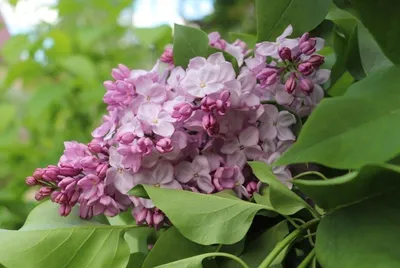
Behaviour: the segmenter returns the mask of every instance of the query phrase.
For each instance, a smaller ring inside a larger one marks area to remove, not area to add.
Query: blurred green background
[[[7,29],[13,29],[12,22],[2,23],[0,38],[1,53],[0,58],[0,228],[15,229],[21,226],[27,214],[34,205],[33,191],[25,185],[24,179],[31,174],[36,167],[43,167],[49,164],[56,164],[63,150],[63,141],[76,140],[84,143],[90,141],[90,133],[100,122],[106,108],[101,101],[105,91],[102,82],[111,78],[110,71],[120,62],[131,68],[147,69],[153,65],[167,44],[172,43],[172,23],[195,24],[208,32],[218,30],[225,38],[229,31],[255,33],[254,0],[146,0],[142,1],[122,0],[57,0],[48,8],[57,17],[53,21],[41,20],[38,13],[39,22],[19,33],[8,36]],[[5,14],[37,0],[0,0],[1,13]],[[152,28],[136,28],[134,23],[138,24],[151,23]],[[27,20],[22,10],[21,18],[12,18],[15,22]],[[164,19],[169,24],[153,25],[158,21]],[[148,6],[143,10],[138,8],[139,2]],[[174,3],[178,10],[169,10]],[[200,1],[206,10],[199,9]]]

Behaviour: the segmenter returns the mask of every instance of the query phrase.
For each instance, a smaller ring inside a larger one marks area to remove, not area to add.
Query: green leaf
[[[53,60],[58,60],[60,56],[61,57],[71,54],[72,50],[72,44],[70,36],[66,33],[60,30],[54,29],[49,33],[48,38],[52,39],[54,43],[53,44],[50,48],[46,50],[46,54]]]
[[[356,79],[361,80],[367,75],[378,70],[393,65],[384,55],[379,47],[376,42],[368,31],[362,24],[358,24],[354,29],[349,41],[347,54],[346,56],[347,60],[346,65],[349,71]]]
[[[32,211],[23,227],[18,231],[0,230],[0,262],[7,267],[42,268],[40,267],[59,268],[61,264],[66,267],[108,267],[125,268],[129,259],[129,248],[122,235],[127,227],[117,227],[104,225],[100,225],[78,219],[77,211],[73,211],[68,217],[64,218],[58,215],[57,205],[48,201],[39,205]]]
[[[137,185],[128,192],[129,195],[139,197],[148,199],[149,197],[146,191],[143,186],[143,185],[138,184],[140,185]]]
[[[0,113],[1,117],[0,124],[0,132],[5,130],[15,119],[16,114],[17,110],[15,105],[11,104],[0,104]]]
[[[354,79],[352,75],[348,72],[345,72],[336,82],[336,83],[329,88],[328,92],[330,96],[336,97],[344,95],[349,87],[354,83]]]
[[[46,84],[40,87],[39,87],[37,91],[32,95],[27,104],[27,115],[34,118],[39,116],[51,105],[62,101],[64,97],[68,92],[69,88],[62,84]]]
[[[189,240],[183,236],[179,232],[176,227],[171,227],[161,235],[161,236],[157,241],[144,262],[142,268],[151,268],[167,263],[191,257],[209,252],[211,248],[197,244]]]
[[[172,30],[170,26],[166,25],[162,25],[157,27],[151,28],[136,28],[134,29],[134,33],[140,41],[147,45],[157,45],[159,49],[161,49],[166,45],[169,43],[172,38]]]
[[[238,39],[239,39],[245,42],[248,46],[248,48],[254,48],[257,41],[257,37],[253,35],[243,33],[229,32],[230,41],[233,43],[234,42]]]
[[[60,64],[62,68],[78,77],[80,77],[83,81],[90,82],[96,79],[96,70],[95,66],[91,60],[87,57],[82,55],[73,55],[67,57],[60,60]]]
[[[4,44],[1,49],[1,57],[6,63],[10,64],[14,64],[20,61],[21,53],[25,51],[29,51],[31,44],[27,35],[21,35],[16,35],[9,38]]]
[[[143,185],[154,204],[166,214],[176,228],[187,238],[197,243],[205,245],[216,244],[232,244],[241,240],[245,235],[250,226],[255,215],[259,211],[267,207],[238,199],[229,198],[213,195],[208,195],[186,191],[167,189],[148,186],[149,185]]]
[[[248,242],[244,251],[239,257],[244,261],[251,267],[258,267],[262,262],[265,258],[286,235],[289,234],[289,229],[286,221],[282,221],[256,237]],[[287,252],[287,249],[273,261],[271,268],[280,267],[279,265],[283,260]],[[230,268],[241,268],[240,264],[232,260],[228,260],[224,263],[223,267]]]
[[[358,83],[352,85],[343,97],[323,100],[308,119],[301,132],[296,143],[277,161],[275,165],[283,165],[297,163],[316,162],[331,167],[345,169],[357,169],[369,163],[382,163],[392,158],[400,152],[400,141],[397,134],[400,130],[398,123],[400,119],[399,107],[400,97],[396,86],[400,83],[400,68],[393,67],[375,73]],[[381,143],[376,141],[386,141]]]
[[[357,12],[361,21],[375,38],[375,39],[382,49],[385,54],[392,62],[397,64],[400,63],[400,55],[398,52],[398,47],[397,42],[399,41],[400,33],[400,29],[398,26],[399,18],[400,2],[396,0],[350,0],[351,5]]]
[[[368,199],[350,206],[339,209],[325,216],[321,221],[318,227],[316,237],[316,257],[323,268],[346,268],[361,267],[365,268],[388,267],[400,267],[400,249],[398,246],[398,230],[400,223],[400,202],[398,202],[398,187],[397,190]],[[386,183],[386,178],[380,177],[382,185]]]
[[[276,38],[281,35],[285,28],[290,24],[293,26],[293,36],[298,36],[315,28],[323,21],[329,10],[331,2],[331,0],[257,0],[256,3],[257,29],[258,34],[257,39],[258,42],[265,41],[275,41]]]
[[[177,66],[181,66],[185,68],[188,66],[189,60],[193,58],[198,56],[205,57],[208,55],[208,38],[207,34],[200,30],[192,27],[175,24],[174,31],[174,35],[173,44],[175,53],[174,53],[174,64]]]
[[[284,215],[290,215],[295,213],[299,211],[304,208],[309,208],[309,205],[300,197],[293,192],[286,186],[276,178],[272,171],[270,166],[263,162],[249,162],[255,176],[261,181],[268,184],[268,188],[266,189],[269,200],[272,207],[272,210]],[[260,197],[259,199],[261,203],[267,206],[268,203],[261,201]]]
[[[361,96],[365,97],[378,98],[383,94],[397,95],[398,91],[398,85],[400,81],[400,67],[392,66],[378,71],[364,79],[352,85],[347,92],[345,96],[352,97],[357,97]]]
[[[146,255],[141,252],[137,252],[130,255],[129,262],[126,268],[142,268],[143,263],[146,257]]]
[[[309,180],[310,174],[300,175],[295,178],[294,183],[301,191],[307,195],[320,207],[324,209],[332,209],[351,204],[378,194],[389,192],[396,188],[400,188],[400,167],[387,164],[383,165],[369,165],[364,167],[359,171],[350,173],[343,176],[332,179],[324,180]]]

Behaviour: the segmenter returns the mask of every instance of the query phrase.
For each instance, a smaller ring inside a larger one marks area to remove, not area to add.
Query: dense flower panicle
[[[130,195],[129,190],[139,184],[210,194],[228,189],[233,190],[239,198],[249,199],[259,190],[261,185],[247,164],[248,160],[258,160],[271,164],[297,139],[292,130],[298,119],[294,114],[306,117],[324,96],[321,86],[329,77],[329,70],[319,69],[325,59],[315,53],[323,46],[323,40],[305,34],[298,39],[287,39],[293,30],[290,25],[274,42],[263,42],[256,45],[253,56],[249,56],[250,51],[244,41],[238,40],[231,44],[223,39],[218,33],[210,33],[209,38],[210,45],[233,55],[238,61],[240,69],[237,74],[231,63],[226,60],[221,52],[215,53],[206,58],[198,57],[191,59],[187,68],[173,66],[173,48],[167,48],[151,71],[131,70],[123,64],[112,70],[113,81],[105,81],[104,101],[107,105],[107,112],[101,125],[92,132],[93,140],[87,145],[76,142],[65,142],[65,150],[57,165],[35,170],[32,176],[25,178],[29,186],[41,186],[35,196],[38,201],[49,196],[53,202],[60,204],[60,215],[69,215],[73,206],[79,204],[80,216],[85,219],[101,214],[113,216],[132,207],[133,216],[138,224],[145,224],[158,228],[170,223],[165,214],[153,205],[151,200]],[[288,166],[273,167],[273,171],[281,182],[291,188],[291,174]],[[281,105],[278,109],[274,102]]]

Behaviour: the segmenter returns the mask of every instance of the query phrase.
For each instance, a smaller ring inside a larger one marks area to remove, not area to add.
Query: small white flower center
[[[160,184],[158,183],[157,182],[154,186],[158,188],[160,187]]]
[[[151,100],[151,96],[147,96],[146,100],[149,101]]]
[[[118,168],[117,171],[120,175],[121,174],[123,173],[123,169],[122,168]]]
[[[154,124],[158,124],[158,119],[153,119],[152,122]]]
[[[196,172],[193,176],[193,178],[199,177],[199,174],[197,173]]]
[[[202,83],[201,81],[200,86],[202,88],[206,87],[206,85],[203,81]]]

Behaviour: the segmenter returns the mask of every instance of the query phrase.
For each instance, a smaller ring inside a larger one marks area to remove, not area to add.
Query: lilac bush
[[[331,71],[320,68],[325,58],[317,53],[324,45],[322,38],[312,38],[307,32],[298,38],[288,38],[292,33],[291,25],[273,42],[262,42],[251,48],[241,39],[231,43],[221,38],[217,32],[209,33],[209,45],[222,51],[203,57],[195,57],[190,60],[188,67],[174,66],[173,53],[180,53],[169,46],[151,70],[132,70],[121,64],[110,73],[114,80],[104,82],[106,92],[103,99],[107,107],[107,113],[103,118],[103,123],[92,132],[93,140],[86,145],[75,141],[65,142],[65,150],[58,164],[36,169],[32,176],[26,178],[26,183],[31,186],[40,185],[35,197],[38,201],[49,196],[53,202],[58,203],[60,215],[67,216],[73,207],[79,205],[80,217],[86,220],[101,214],[112,217],[130,208],[137,223],[159,228],[171,224],[165,214],[148,199],[130,194],[130,190],[139,184],[209,194],[231,189],[241,199],[250,200],[260,188],[260,182],[251,171],[246,161],[257,160],[271,164],[292,145],[297,138],[293,130],[299,118],[309,115],[324,95],[321,85],[328,80]],[[291,189],[292,174],[288,166],[273,167],[273,172],[282,183]],[[235,58],[239,68],[237,72],[231,62],[227,61],[222,50]]]

